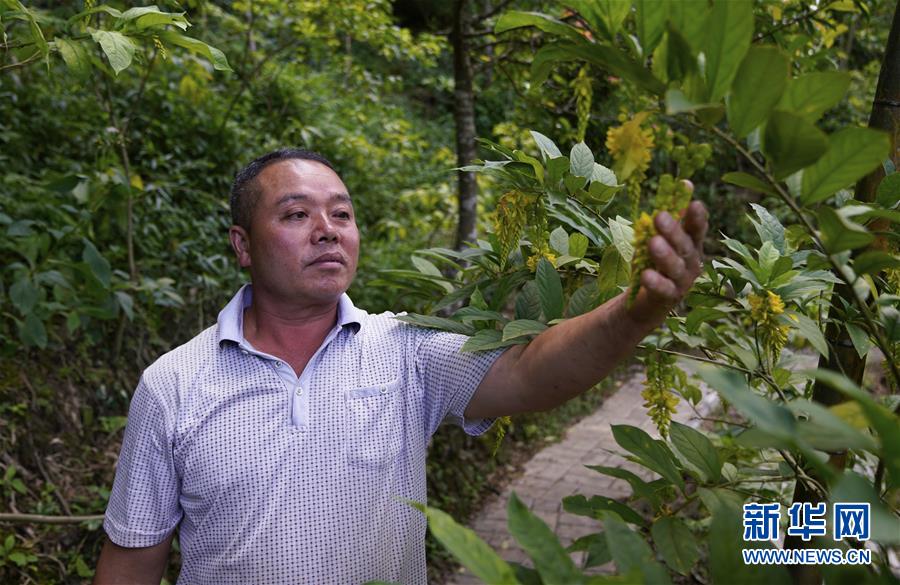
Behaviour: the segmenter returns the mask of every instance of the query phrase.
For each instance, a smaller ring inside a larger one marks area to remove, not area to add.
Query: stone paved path
[[[571,427],[561,441],[537,453],[524,467],[524,473],[510,484],[501,494],[490,499],[470,526],[506,560],[531,565],[524,553],[508,533],[506,507],[511,492],[515,491],[518,497],[558,535],[563,545],[567,546],[579,537],[596,532],[600,529],[599,521],[562,511],[561,502],[563,497],[580,493],[588,497],[599,494],[623,501],[631,492],[627,482],[602,475],[583,466],[600,465],[626,468],[646,478],[651,473],[615,454],[622,451],[614,441],[610,424],[628,424],[642,428],[655,438],[660,436],[646,414],[641,396],[643,378],[643,366],[633,366],[620,382],[618,390],[606,400],[598,411]],[[700,422],[693,410],[682,399],[675,420],[696,427]],[[448,579],[445,585],[468,585],[482,583],[463,568]],[[706,415],[717,403],[716,394],[704,388],[704,398],[696,409]],[[685,370],[693,370],[696,362],[686,360],[678,362]],[[572,558],[580,566],[583,553],[573,553]],[[604,572],[604,567],[598,567],[599,572]]]

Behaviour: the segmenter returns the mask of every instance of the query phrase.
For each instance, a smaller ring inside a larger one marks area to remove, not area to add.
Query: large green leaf
[[[544,582],[549,583],[577,583],[581,581],[581,575],[556,536],[543,520],[531,513],[513,491],[510,497],[507,508],[509,532],[533,561]]]
[[[838,104],[845,94],[850,84],[850,75],[845,72],[832,71],[809,73],[798,77],[790,81],[779,103],[778,108],[797,114],[812,123],[816,121],[828,109]]]
[[[518,583],[510,566],[492,550],[490,546],[480,539],[474,531],[455,522],[452,517],[440,510],[406,499],[407,503],[425,514],[431,531],[437,540],[455,556],[457,560],[477,577],[487,583],[510,584]]]
[[[706,59],[705,70],[710,102],[716,102],[723,97],[730,86],[751,43],[754,24],[752,4],[749,0],[719,0],[713,6],[705,39],[705,51]]]
[[[599,519],[603,519],[603,513],[607,511],[613,511],[625,521],[637,525],[644,525],[645,521],[643,517],[638,514],[626,505],[607,497],[598,495],[594,496],[589,499],[579,494],[570,496],[564,497],[562,502],[564,511],[574,514]]]
[[[613,435],[619,446],[636,456],[644,466],[654,471],[671,483],[684,490],[684,482],[675,464],[675,457],[663,442],[653,438],[640,428],[628,425],[611,425]]]
[[[511,321],[505,325],[502,334],[502,340],[506,340],[536,335],[547,329],[547,325],[539,321],[524,319]]]
[[[83,238],[84,247],[82,253],[82,259],[90,268],[92,273],[105,288],[109,288],[111,283],[111,268],[109,263],[99,252],[92,242]]]
[[[856,429],[832,411],[818,403],[803,399],[796,399],[787,404],[791,411],[802,416],[798,422],[798,435],[803,442],[818,450],[834,452],[850,449],[862,449],[877,453],[877,446],[870,436]]]
[[[133,21],[137,28],[144,29],[156,26],[169,25],[185,30],[190,26],[183,13],[170,13],[159,10],[157,6],[147,6],[143,7],[135,7],[127,10],[119,16],[122,21]]]
[[[581,551],[587,551],[587,556],[584,562],[584,568],[589,568],[610,562],[611,558],[604,533],[600,532],[580,537],[573,542],[566,550],[570,552]]]
[[[604,302],[615,296],[620,292],[619,287],[625,285],[629,282],[630,267],[615,246],[608,246],[603,253],[599,270],[598,291],[599,302]]]
[[[723,501],[712,510],[713,516],[709,531],[709,566],[712,583],[734,585],[786,585],[792,582],[784,567],[776,565],[760,565],[744,564],[741,550],[755,548],[775,548],[771,542],[742,542],[742,519],[740,508]]]
[[[707,21],[711,13],[711,6],[709,0],[676,0],[669,3],[669,17],[672,25],[690,45],[695,54],[705,46],[707,30]]]
[[[748,51],[741,64],[732,86],[732,91],[727,101],[728,120],[736,136],[742,138],[765,121],[771,111],[779,100],[788,82],[790,64],[787,56],[778,47],[766,46],[754,46]]]
[[[395,319],[412,325],[456,333],[466,335],[471,335],[475,333],[475,327],[452,319],[434,316],[411,313],[409,314],[396,316]]]
[[[875,236],[862,226],[851,221],[842,214],[838,213],[831,207],[824,206],[819,209],[817,214],[818,226],[822,232],[825,246],[829,253],[833,254],[866,246],[874,240]]]
[[[56,38],[54,42],[64,62],[75,75],[79,77],[86,77],[91,72],[91,61],[84,42],[75,40],[60,38]]]
[[[582,34],[576,28],[546,14],[535,12],[507,11],[497,21],[494,32],[498,34],[517,28],[533,26],[544,32],[567,38],[574,41],[584,41]]]
[[[216,70],[232,71],[225,55],[222,51],[199,40],[173,31],[161,31],[158,34],[162,40],[185,48],[194,53],[200,54],[206,57]]]
[[[778,196],[776,192],[773,188],[763,181],[752,175],[744,172],[729,172],[722,176],[722,180],[727,183],[750,189],[758,192],[774,196]]]
[[[583,141],[573,146],[570,153],[570,173],[575,176],[588,178],[592,176],[595,162],[592,152]]]
[[[616,34],[630,11],[631,5],[631,0],[571,0],[568,4],[587,20],[594,30],[598,31],[611,41],[616,41]]]
[[[96,30],[91,33],[92,37],[101,47],[116,75],[131,64],[135,51],[135,46],[130,38],[119,32],[102,30]]]
[[[832,510],[835,503],[870,503],[870,536],[873,541],[883,544],[892,545],[900,544],[900,519],[879,498],[872,485],[871,481],[856,473],[850,471],[846,471],[831,491],[830,497]]]
[[[829,138],[827,152],[812,166],[804,170],[800,200],[806,205],[811,205],[827,198],[840,189],[849,186],[876,168],[890,153],[890,141],[888,135],[884,132],[867,128],[847,128],[834,134]]]
[[[665,585],[671,582],[665,569],[655,560],[653,552],[645,540],[631,529],[614,514],[608,513],[604,519],[605,534],[608,548],[620,574],[637,573],[643,578],[639,582],[657,585]]]
[[[668,516],[660,518],[654,522],[651,528],[651,534],[656,547],[669,567],[683,575],[687,575],[700,556],[700,552],[694,535],[682,520]]]
[[[886,176],[878,185],[876,193],[876,200],[878,204],[884,207],[889,208],[893,207],[900,199],[900,173],[896,172]]]
[[[709,365],[701,364],[697,371],[702,379],[728,401],[743,415],[763,431],[770,433],[776,438],[784,441],[791,440],[795,433],[796,424],[793,415],[785,408],[758,395],[755,390],[751,389],[742,375],[736,371]]]
[[[887,252],[876,250],[870,250],[861,254],[853,260],[853,270],[858,274],[874,274],[886,269],[900,267],[900,257]]]
[[[531,131],[530,133],[541,151],[542,157],[545,161],[560,157],[563,155],[555,143],[548,137],[536,131]]]
[[[789,319],[796,322],[797,327],[803,337],[822,355],[827,358],[829,354],[829,349],[822,330],[818,324],[806,315],[798,312],[790,312],[788,315]]]
[[[20,325],[19,330],[20,339],[24,342],[26,346],[35,346],[42,349],[46,347],[48,340],[46,330],[43,321],[33,313],[29,313]]]
[[[796,115],[776,109],[770,116],[766,125],[763,141],[763,150],[777,178],[783,178],[819,160],[828,148],[828,137],[811,123]]]
[[[670,429],[670,439],[677,452],[683,456],[687,462],[701,474],[702,479],[709,481],[717,481],[721,474],[722,462],[717,451],[710,440],[703,434],[692,428],[673,420]]]
[[[527,319],[536,320],[540,318],[541,311],[540,294],[537,284],[533,281],[527,281],[516,298],[515,311],[515,319]]]
[[[636,0],[635,4],[636,8],[635,21],[638,36],[641,46],[644,55],[650,55],[660,40],[664,31],[669,9],[670,0]]]
[[[600,43],[590,44],[552,43],[541,48],[535,56],[532,62],[532,83],[537,84],[543,83],[552,69],[560,61],[583,60],[623,78],[656,95],[662,95],[666,89],[665,85],[641,64],[631,60],[618,48]]]
[[[540,297],[540,303],[546,320],[549,321],[561,317],[563,313],[563,303],[564,301],[561,280],[559,274],[550,262],[544,258],[541,258],[538,263],[536,274],[536,281]]]
[[[653,487],[641,478],[632,472],[622,468],[597,465],[586,465],[588,468],[603,474],[622,479],[628,482],[632,489],[634,497],[647,499],[654,507],[658,507],[660,500]]]
[[[37,302],[39,290],[28,276],[24,276],[15,281],[9,289],[9,297],[15,307],[24,315],[29,314]]]

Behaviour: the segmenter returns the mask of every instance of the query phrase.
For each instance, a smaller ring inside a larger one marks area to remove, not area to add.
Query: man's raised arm
[[[467,418],[486,418],[551,409],[585,391],[608,375],[619,362],[631,355],[638,343],[662,323],[671,309],[683,298],[701,271],[703,243],[707,228],[707,213],[702,203],[695,201],[689,206],[682,225],[664,211],[654,218],[658,234],[649,241],[650,253],[655,269],[645,269],[641,275],[641,288],[632,306],[627,308],[627,291],[589,312],[549,328],[527,345],[512,346],[495,362],[478,387],[465,412]]]

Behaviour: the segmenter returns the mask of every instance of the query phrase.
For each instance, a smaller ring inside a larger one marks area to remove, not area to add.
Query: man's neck
[[[256,348],[269,353],[277,351],[281,354],[302,351],[311,346],[318,347],[337,322],[338,301],[324,304],[310,305],[286,305],[278,303],[264,297],[258,297],[255,290],[250,307],[244,308],[243,323],[243,337]]]

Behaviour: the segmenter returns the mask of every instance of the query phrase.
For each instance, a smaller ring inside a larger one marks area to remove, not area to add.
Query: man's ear
[[[238,262],[240,267],[245,268],[251,265],[249,234],[241,226],[233,225],[229,228],[229,237],[232,247],[236,254]]]

